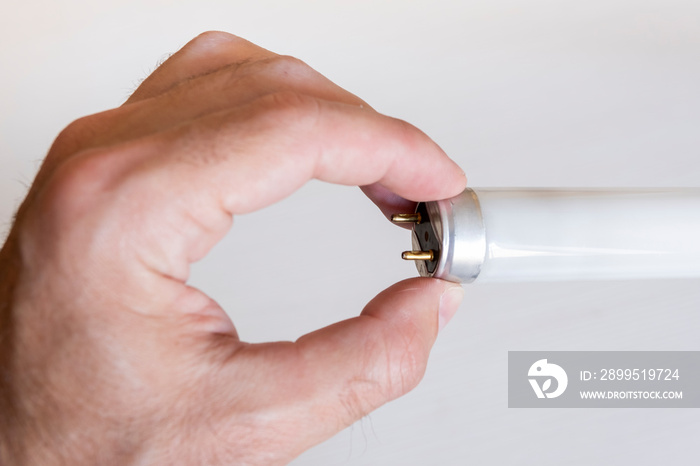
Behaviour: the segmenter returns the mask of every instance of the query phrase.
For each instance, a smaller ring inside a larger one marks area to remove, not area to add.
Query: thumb
[[[295,380],[296,408],[303,408],[303,420],[299,423],[317,434],[312,444],[322,441],[366,415],[383,404],[408,392],[418,384],[424,373],[430,352],[439,330],[453,315],[461,302],[464,292],[460,285],[435,279],[413,278],[397,283],[381,293],[367,305],[360,316],[324,328],[304,336],[295,344],[298,357],[302,359],[301,372],[295,364],[295,375],[283,370],[279,375],[287,381],[286,394],[290,393],[289,381]]]

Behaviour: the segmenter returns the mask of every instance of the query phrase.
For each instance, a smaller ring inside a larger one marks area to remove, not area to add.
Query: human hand
[[[463,293],[460,285],[416,277],[391,286],[368,304],[360,316],[313,332],[294,342],[248,344],[241,342],[229,317],[210,297],[187,285],[189,265],[203,257],[229,230],[233,215],[254,211],[285,197],[312,178],[347,185],[359,185],[385,213],[406,211],[413,201],[448,198],[464,190],[465,175],[428,137],[407,123],[378,114],[357,97],[341,89],[296,59],[280,56],[226,33],[205,33],[192,41],[149,76],[122,107],[75,121],[56,140],[30,190],[0,257],[0,464],[283,464],[385,403],[411,390],[420,380],[438,330],[455,312]]]

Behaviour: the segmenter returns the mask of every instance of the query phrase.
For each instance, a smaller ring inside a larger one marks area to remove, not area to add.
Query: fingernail
[[[440,299],[439,312],[439,331],[441,331],[453,317],[460,305],[464,296],[464,288],[460,285],[455,285],[444,291]]]

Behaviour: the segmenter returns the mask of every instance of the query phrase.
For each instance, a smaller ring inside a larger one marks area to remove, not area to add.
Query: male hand
[[[461,286],[432,279],[414,278],[394,285],[374,298],[358,317],[313,332],[294,342],[251,344],[241,342],[229,317],[212,299],[187,284],[189,265],[203,257],[229,230],[233,215],[254,211],[284,198],[312,178],[361,187],[385,213],[409,210],[413,201],[454,197],[465,188],[465,175],[428,137],[409,124],[382,115],[296,59],[275,54],[226,33],[205,33],[189,43],[147,78],[124,106],[76,121],[60,134],[43,164],[0,255],[0,464],[25,464],[283,464],[387,402],[411,390],[421,378],[438,329],[454,314],[462,295]]]

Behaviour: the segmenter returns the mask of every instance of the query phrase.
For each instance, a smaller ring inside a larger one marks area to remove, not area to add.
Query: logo
[[[547,359],[542,359],[535,362],[528,371],[529,381],[538,398],[555,398],[559,396],[565,391],[568,384],[568,378],[566,373],[563,368],[558,365],[547,362]],[[556,388],[552,391],[547,391],[551,388],[553,378],[556,382]],[[542,382],[540,386],[540,379]]]

